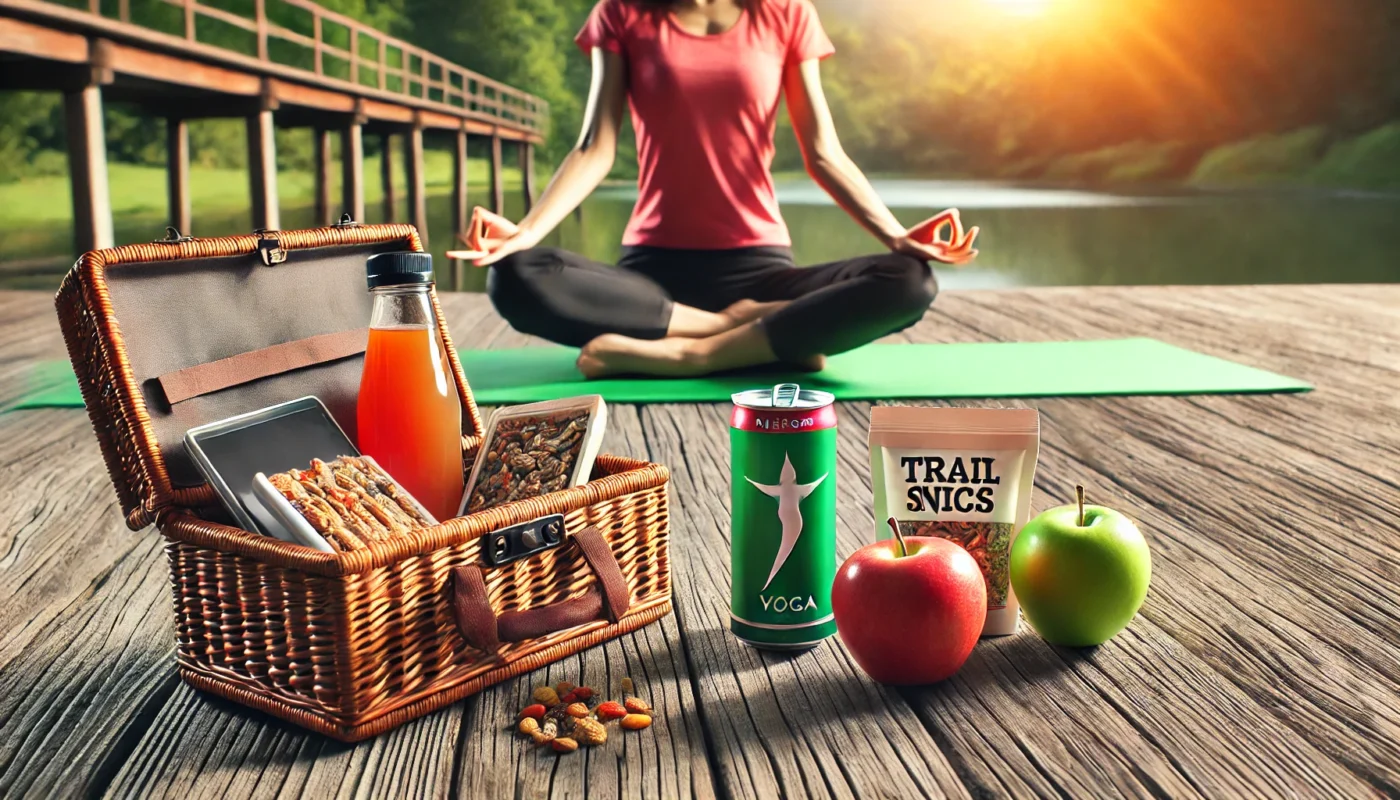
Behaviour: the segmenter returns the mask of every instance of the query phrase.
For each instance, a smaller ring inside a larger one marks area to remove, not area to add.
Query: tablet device
[[[358,456],[359,452],[317,397],[306,397],[190,429],[184,436],[186,448],[197,467],[219,495],[225,507],[242,528],[296,543],[306,543],[292,534],[259,500],[254,488],[254,478],[259,472],[268,475],[295,469],[304,469],[315,457],[329,462],[342,455]]]

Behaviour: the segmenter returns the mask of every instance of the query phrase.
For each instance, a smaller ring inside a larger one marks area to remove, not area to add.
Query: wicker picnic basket
[[[666,467],[625,458],[599,455],[589,484],[502,506],[350,552],[325,553],[229,526],[213,489],[201,480],[183,449],[182,432],[195,425],[311,394],[319,395],[351,436],[363,347],[344,346],[369,320],[370,300],[364,285],[364,260],[375,252],[422,249],[416,229],[407,225],[360,225],[346,221],[333,227],[207,239],[180,238],[85,253],[66,277],[55,304],[87,408],[130,528],[157,524],[166,541],[176,619],[178,671],[191,685],[344,741],[368,738],[499,682],[652,622],[671,611]],[[564,534],[556,547],[498,567],[488,566],[482,548],[494,532],[552,514],[564,515]],[[463,405],[463,457],[468,466],[481,440],[482,422],[434,295],[433,306]],[[218,361],[236,364],[224,385],[166,395],[169,376]],[[248,355],[276,351],[280,358],[249,359]],[[341,342],[340,349],[297,344]]]

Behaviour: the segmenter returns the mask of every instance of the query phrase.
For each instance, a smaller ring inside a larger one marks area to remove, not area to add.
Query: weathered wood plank
[[[170,630],[169,593],[159,536],[127,531],[86,418],[81,412],[45,410],[0,414],[0,584],[0,796],[22,796],[60,786],[77,795],[99,790],[117,769],[172,686],[173,637]]]

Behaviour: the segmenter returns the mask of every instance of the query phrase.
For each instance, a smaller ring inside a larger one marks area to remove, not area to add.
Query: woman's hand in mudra
[[[475,260],[473,264],[477,267],[487,267],[511,254],[531,249],[539,244],[542,236],[531,229],[521,228],[502,241],[484,256]]]
[[[972,261],[979,251],[973,249],[953,249],[949,242],[938,240],[928,244],[917,241],[905,234],[894,238],[889,243],[890,250],[917,258],[924,261],[934,261],[955,266],[963,266]]]

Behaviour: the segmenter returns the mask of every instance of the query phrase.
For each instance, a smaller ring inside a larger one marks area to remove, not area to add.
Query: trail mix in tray
[[[529,737],[535,745],[547,745],[559,753],[574,752],[580,748],[603,745],[607,741],[609,723],[616,721],[622,729],[635,731],[649,727],[653,721],[650,705],[634,694],[635,689],[631,678],[623,678],[620,685],[622,700],[606,700],[593,688],[565,681],[553,686],[540,686],[534,690],[531,703],[519,712],[515,728],[520,735]]]
[[[384,472],[366,459],[341,455],[330,463],[314,458],[309,469],[289,471],[268,476],[268,480],[334,549],[341,551],[363,549],[371,541],[387,539],[433,524],[401,488]]]
[[[571,410],[554,413],[503,419],[497,426],[484,454],[477,455],[484,460],[471,491],[467,512],[472,513],[516,500],[541,495],[569,487],[575,463],[579,457],[588,423],[588,410]]]

